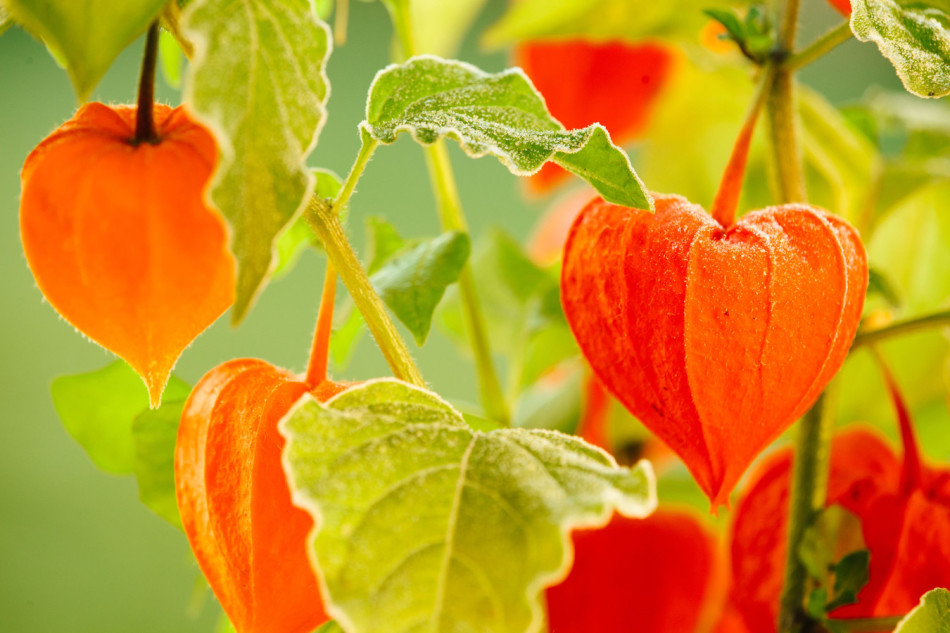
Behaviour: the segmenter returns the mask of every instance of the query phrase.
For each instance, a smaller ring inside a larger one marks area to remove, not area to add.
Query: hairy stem
[[[488,417],[504,425],[510,425],[510,415],[492,359],[486,324],[480,306],[470,266],[466,264],[458,279],[459,290],[465,324],[473,351],[478,378],[480,399]],[[444,230],[468,232],[448,154],[444,141],[440,140],[425,149],[431,182],[437,198],[441,224]]]
[[[825,506],[830,458],[830,449],[834,423],[833,418],[836,383],[832,381],[818,400],[800,421],[792,478],[785,573],[778,620],[778,633],[800,633],[808,619],[803,609],[808,571],[797,555],[803,535],[818,513]],[[770,126],[770,145],[776,168],[780,201],[784,203],[806,200],[802,161],[797,132],[797,115],[794,97],[794,70],[780,66],[771,87],[767,104]],[[793,49],[797,25],[799,0],[785,0],[778,36],[777,60],[780,64]]]
[[[312,390],[327,379],[328,359],[333,317],[337,274],[332,263],[328,261],[326,269],[323,288],[316,326],[306,375],[305,384]]]
[[[778,629],[779,633],[797,633],[802,630],[807,571],[798,554],[801,542],[805,532],[826,504],[831,439],[833,433],[836,383],[832,382],[818,400],[800,421],[793,469],[784,585],[781,596]]]
[[[863,346],[874,344],[894,338],[924,330],[950,326],[950,309],[918,317],[896,322],[883,327],[859,333],[852,342],[851,352]]]
[[[849,21],[846,20],[830,30],[804,49],[788,57],[784,64],[785,69],[791,71],[797,70],[817,60],[841,44],[851,39],[853,35]]]
[[[336,210],[343,203],[332,203],[314,196],[306,209],[306,219],[322,242],[332,265],[338,272],[381,350],[395,377],[424,388],[425,383],[406,346],[388,315],[385,306],[373,287],[355,252],[347,239]]]
[[[149,27],[147,34],[139,84],[136,118],[136,129],[133,144],[137,145],[146,142],[152,144],[158,143],[159,139],[154,124],[153,116],[155,76],[159,34],[159,24],[157,20]]]

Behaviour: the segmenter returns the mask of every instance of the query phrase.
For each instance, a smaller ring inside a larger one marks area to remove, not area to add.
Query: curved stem
[[[873,344],[919,331],[941,327],[950,326],[950,310],[946,310],[919,317],[893,323],[887,326],[860,333],[855,337],[851,347],[852,352],[860,347]]]
[[[815,61],[835,48],[853,37],[849,21],[845,20],[837,26],[833,28],[802,50],[787,58],[783,65],[786,70],[792,71],[797,70]]]
[[[838,385],[834,380],[800,421],[793,469],[785,572],[783,588],[781,596],[778,629],[779,633],[796,633],[802,630],[807,571],[798,554],[803,536],[818,514],[824,507],[826,502],[831,439],[833,435],[835,400]]]
[[[336,210],[341,205],[342,191],[339,199],[333,204],[316,197],[312,197],[304,216],[322,242],[330,260],[349,291],[381,350],[395,377],[425,389],[426,385],[405,344],[388,315],[385,306],[373,287],[355,252],[347,239]]]
[[[726,229],[733,225],[744,178],[749,150],[758,117],[768,95],[776,72],[775,64],[770,63],[765,67],[763,76],[752,104],[736,140],[711,208],[712,217]]]
[[[326,269],[318,316],[305,380],[305,384],[312,390],[327,379],[329,347],[331,337],[337,275],[332,263],[328,261]]]
[[[149,28],[147,34],[139,84],[136,118],[136,129],[133,144],[137,145],[145,142],[156,144],[159,140],[154,124],[153,116],[155,76],[158,44],[159,24],[157,20]]]
[[[480,399],[489,418],[504,425],[510,425],[510,415],[500,382],[494,368],[485,319],[482,313],[470,266],[466,264],[458,279],[459,290],[465,324],[473,351],[479,383]],[[440,140],[425,148],[431,183],[436,194],[441,224],[444,230],[468,232],[447,150],[444,141]]]

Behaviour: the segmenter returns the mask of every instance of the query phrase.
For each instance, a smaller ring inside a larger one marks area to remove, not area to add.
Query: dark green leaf
[[[123,361],[118,360],[99,370],[87,373],[58,377],[52,382],[51,391],[54,406],[67,431],[86,451],[94,463],[103,470],[117,474],[134,473],[136,465],[136,448],[133,433],[133,420],[150,406],[146,388],[140,377]],[[163,395],[164,401],[171,402],[184,399],[190,392],[188,385],[172,375]]]
[[[174,469],[175,446],[184,400],[170,402],[167,397],[159,409],[143,411],[135,417],[132,429],[135,457],[134,472],[138,482],[140,500],[160,517],[177,527],[182,526],[177,506]]]
[[[893,633],[950,633],[950,591],[944,588],[936,588],[924,594],[919,605],[899,623]]]
[[[835,564],[833,572],[835,576],[833,598],[826,606],[826,611],[830,612],[839,607],[857,603],[857,596],[861,589],[867,584],[869,577],[870,552],[866,550],[860,550],[848,554]]]
[[[740,19],[737,11],[733,9],[727,9],[712,8],[704,10],[704,13],[720,24],[725,28],[730,39],[738,43],[743,43],[746,39],[746,30],[744,21]]]
[[[232,317],[235,322],[241,321],[276,265],[276,239],[303,209],[315,180],[303,163],[315,144],[326,117],[325,105],[330,91],[325,70],[330,48],[328,27],[318,19],[309,0],[257,0],[237,8],[227,0],[193,0],[185,14],[186,34],[196,45],[186,84],[185,99],[196,114],[214,131],[222,154],[209,195],[231,225],[231,248],[237,260],[238,277]]]
[[[873,41],[894,66],[907,91],[922,97],[939,97],[950,94],[950,14],[947,3],[933,0],[916,0],[912,2],[898,2],[894,0],[852,0],[851,28],[860,41]]]
[[[46,43],[53,53],[64,61],[80,102],[86,101],[121,51],[142,34],[156,17],[167,0],[85,0],[81,2],[74,0],[5,0],[5,8],[13,19]]]
[[[447,287],[456,281],[468,258],[470,251],[470,243],[467,234],[456,232],[448,232],[436,238],[426,241],[395,257],[372,275],[370,279],[380,296],[404,325],[410,330],[419,346],[423,345],[430,329],[432,316]]]
[[[403,132],[408,132],[420,143],[429,145],[444,135],[458,141],[465,152],[473,157],[494,155],[514,174],[528,175],[538,171],[546,161],[553,160],[592,184],[605,199],[618,204],[652,210],[652,201],[622,150],[611,143],[607,131],[599,124],[568,132],[548,113],[543,100],[520,69],[510,69],[497,74],[488,74],[468,64],[422,55],[401,65],[390,66],[379,73],[372,84],[367,105],[367,118],[361,125],[363,132],[379,142],[390,144]]]
[[[608,454],[567,435],[551,431],[506,429],[485,433],[473,431],[458,413],[436,395],[390,378],[355,386],[323,404],[305,395],[278,425],[287,440],[284,459],[295,501],[314,516],[321,526],[311,543],[313,559],[333,611],[347,620],[349,633],[394,633],[412,630],[442,631],[461,630],[522,633],[542,625],[542,588],[562,577],[570,561],[568,531],[603,524],[614,510],[628,516],[646,516],[656,505],[654,480],[650,467],[642,463],[633,469],[619,468]]]

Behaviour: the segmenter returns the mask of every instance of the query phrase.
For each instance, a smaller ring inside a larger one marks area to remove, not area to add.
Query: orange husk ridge
[[[128,106],[109,107],[100,103],[89,103],[36,147],[27,158],[21,174],[20,231],[26,259],[40,290],[60,315],[89,338],[127,361],[146,383],[152,407],[157,406],[170,373],[182,350],[232,304],[234,293],[234,261],[228,249],[224,221],[204,202],[203,194],[218,156],[212,135],[189,118],[182,108],[154,105],[153,115],[159,142],[134,144],[136,108]]]
[[[323,402],[351,386],[326,379],[326,367],[336,276],[328,266],[308,372],[303,378],[258,359],[233,359],[214,368],[199,381],[185,405],[176,446],[175,467],[178,504],[185,533],[204,574],[237,633],[308,633],[328,619],[306,548],[315,523],[309,514],[293,505],[280,459],[285,443],[276,425],[306,392]]]

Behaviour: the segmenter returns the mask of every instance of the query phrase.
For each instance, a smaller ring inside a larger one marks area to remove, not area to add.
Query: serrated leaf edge
[[[310,393],[303,394],[278,423],[278,431],[287,443],[281,457],[281,462],[290,490],[292,504],[308,513],[313,518],[314,526],[307,536],[307,556],[316,577],[327,614],[347,633],[355,630],[355,626],[344,610],[338,608],[330,598],[330,594],[323,571],[319,568],[315,548],[311,546],[318,535],[323,519],[319,506],[297,490],[292,484],[293,477],[287,447],[291,440],[287,426],[288,420],[294,416],[298,410],[312,401],[325,409],[352,390],[368,388],[378,384],[395,383],[433,398],[458,416],[460,424],[471,433],[473,441],[467,446],[463,460],[469,455],[477,438],[497,431],[487,432],[473,430],[454,407],[436,393],[390,377],[385,377],[365,381],[336,395],[320,404]],[[658,505],[656,490],[656,476],[651,463],[642,459],[630,469],[631,474],[641,473],[647,488],[647,500],[642,504],[622,504],[620,494],[611,494],[604,499],[604,511],[593,520],[568,527],[562,523],[559,527],[563,555],[561,567],[548,574],[538,574],[526,589],[525,596],[530,608],[532,619],[525,633],[540,633],[544,622],[544,608],[539,597],[545,588],[564,579],[573,565],[574,553],[571,532],[576,529],[597,529],[606,526],[615,512],[631,518],[644,518],[652,513]],[[589,445],[591,449],[602,454],[613,467],[620,467],[611,454],[597,446]],[[561,436],[581,440],[575,436],[548,429],[530,429],[544,435]],[[460,467],[460,480],[464,470]]]

